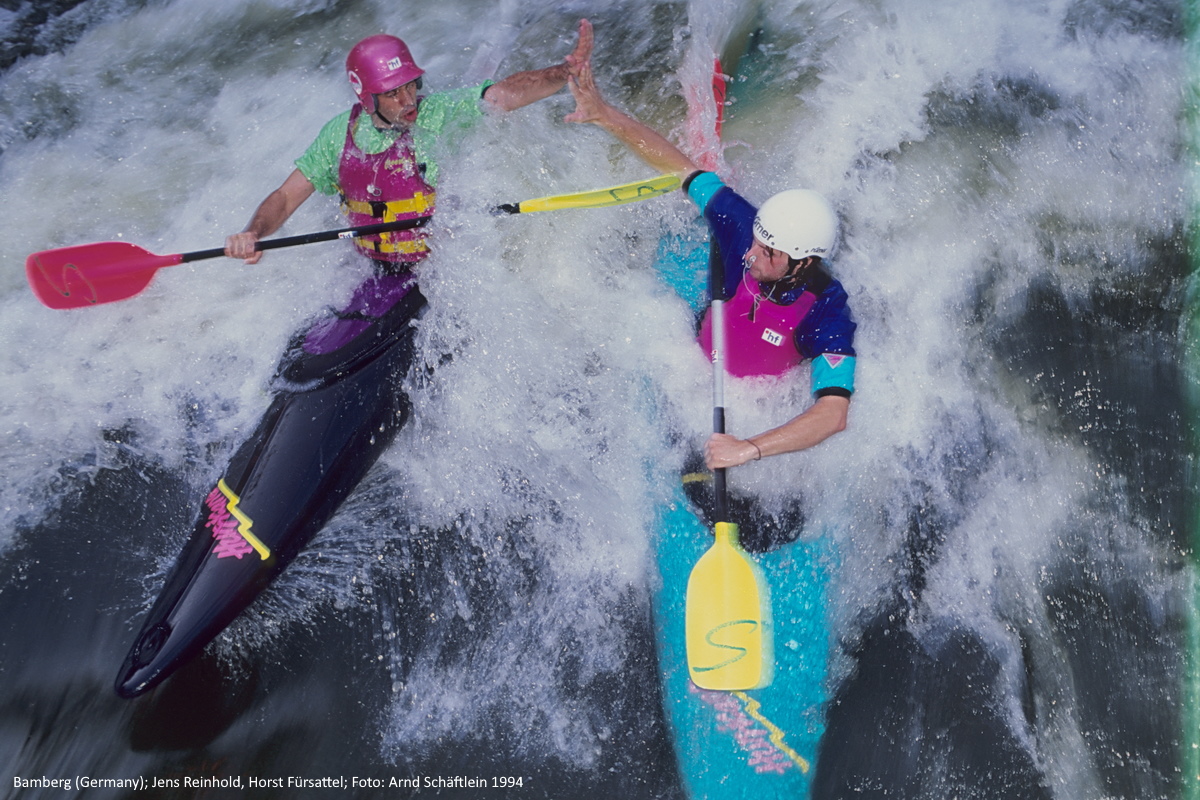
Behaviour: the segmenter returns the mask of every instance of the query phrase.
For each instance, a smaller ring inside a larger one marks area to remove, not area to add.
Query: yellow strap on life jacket
[[[380,253],[399,253],[408,254],[426,252],[430,249],[423,238],[411,240],[390,241],[384,240],[374,240],[356,237],[355,242],[360,247]]]
[[[346,199],[342,206],[349,212],[367,215],[378,218],[385,222],[390,222],[398,219],[400,215],[413,214],[422,214],[434,207],[436,199],[436,193],[426,194],[418,191],[412,198],[401,200],[375,203]]]

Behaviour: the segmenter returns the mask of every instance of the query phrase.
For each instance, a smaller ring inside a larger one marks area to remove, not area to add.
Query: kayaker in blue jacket
[[[808,449],[845,429],[854,382],[855,354],[853,339],[855,328],[844,288],[825,271],[825,260],[831,253],[837,237],[837,217],[828,202],[816,192],[795,189],[777,193],[757,209],[712,172],[704,171],[664,137],[645,124],[608,104],[596,87],[589,62],[573,67],[569,85],[578,107],[565,121],[596,124],[612,134],[651,166],[687,177],[683,187],[703,212],[725,261],[727,352],[732,375],[780,375],[805,360],[812,359],[813,404],[782,425],[744,439],[727,434],[713,434],[705,444],[705,462],[710,469],[736,466],[765,457]],[[710,350],[711,334],[706,317],[700,335],[700,344]]]

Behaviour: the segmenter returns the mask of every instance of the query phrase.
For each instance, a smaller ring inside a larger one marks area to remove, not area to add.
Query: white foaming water
[[[1149,584],[1165,585],[1166,542],[1147,537],[1126,503],[1107,499],[1127,490],[1045,404],[1035,400],[1037,376],[995,356],[996,336],[1023,311],[1028,286],[1042,279],[1059,289],[1072,307],[1087,307],[1094,292],[1138,276],[1152,276],[1158,265],[1153,243],[1171,239],[1183,220],[1183,172],[1177,160],[1181,42],[1126,28],[1121,15],[1072,3],[836,4],[807,16],[780,9],[767,13],[780,29],[774,57],[795,67],[760,91],[769,96],[793,81],[800,90],[797,114],[729,128],[727,137],[751,143],[739,167],[744,177],[772,178],[763,194],[793,183],[827,191],[844,214],[847,234],[836,265],[860,320],[858,389],[848,432],[828,446],[794,460],[797,479],[818,499],[813,507],[831,522],[851,520],[843,550],[841,629],[875,597],[881,603],[903,557],[905,520],[915,507],[940,517],[946,533],[941,557],[931,569],[915,627],[965,625],[995,650],[1013,687],[1020,685],[1023,636],[1044,682],[1046,709],[1028,728],[1016,691],[1009,698],[1013,729],[1045,769],[1048,785],[1062,797],[1101,796],[1094,760],[1077,728],[1075,703],[1045,604],[1048,574],[1085,552],[1096,560],[1122,559]],[[1160,616],[1171,603],[1166,590],[1151,594]]]
[[[848,431],[815,450],[737,469],[732,480],[771,503],[799,494],[814,529],[838,530],[844,562],[833,611],[837,633],[853,637],[856,619],[890,596],[914,507],[934,511],[945,538],[912,625],[931,634],[947,619],[979,633],[1019,683],[1022,635],[1030,641],[1057,712],[1027,724],[1012,693],[1012,720],[1061,797],[1097,796],[1098,779],[1075,720],[1071,681],[1052,666],[1057,647],[1043,603],[1045,571],[1072,557],[1090,529],[1130,554],[1127,568],[1157,580],[1165,554],[1115,493],[1126,492],[1042,399],[1020,365],[1000,362],[994,330],[1020,320],[1030,283],[1045,279],[1081,308],[1094,290],[1153,272],[1155,244],[1169,238],[1184,216],[1178,149],[1180,42],[1081,3],[769,2],[632,3],[600,12],[583,4],[505,2],[480,19],[470,3],[164,2],[94,28],[63,53],[23,60],[0,82],[0,212],[8,222],[0,281],[0,431],[0,547],[9,548],[91,472],[118,463],[121,448],[189,475],[200,493],[267,404],[266,385],[288,335],[313,313],[348,294],[362,273],[345,268],[342,244],[270,252],[255,268],[221,260],[165,269],[138,299],[65,314],[36,306],[19,270],[29,251],[120,237],[161,253],[213,247],[241,226],[323,124],[349,102],[340,61],[355,39],[379,29],[406,35],[435,90],[554,62],[569,51],[579,15],[597,22],[596,71],[610,98],[682,140],[712,109],[683,110],[668,92],[704,99],[712,53],[754,19],[765,29],[734,88],[723,153],[733,183],[756,202],[789,185],[828,193],[846,223],[834,273],[847,286],[858,322],[859,378]],[[679,195],[621,208],[491,218],[490,204],[617,183],[650,174],[600,131],[561,123],[572,104],[567,95],[480,125],[444,162],[435,254],[420,270],[430,308],[419,329],[425,361],[451,360],[409,382],[416,413],[358,499],[352,501],[236,631],[252,647],[268,647],[273,629],[324,608],[367,602],[380,610],[380,655],[393,663],[395,693],[379,711],[389,756],[398,760],[457,731],[491,727],[519,732],[527,748],[586,766],[608,732],[573,714],[560,677],[570,669],[586,680],[620,671],[629,648],[609,622],[653,577],[650,520],[666,488],[647,476],[669,473],[685,456],[645,410],[657,404],[688,442],[701,442],[710,420],[710,380],[683,302],[666,293],[649,268],[664,229],[696,233],[689,204]],[[786,387],[745,381],[727,385],[730,432],[748,435],[782,422],[809,401],[803,379]],[[396,620],[413,612],[411,599],[387,596],[396,576],[429,568],[445,571],[444,593],[430,603],[427,641],[398,642]],[[335,203],[313,198],[282,233],[338,227]],[[443,560],[431,565],[407,537],[448,537]],[[173,530],[146,550],[167,564],[186,533]],[[470,647],[448,639],[468,630]]]

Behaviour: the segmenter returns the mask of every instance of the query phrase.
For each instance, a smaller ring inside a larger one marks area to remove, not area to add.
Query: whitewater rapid
[[[339,243],[272,252],[256,267],[223,260],[166,268],[137,299],[66,314],[37,306],[20,269],[30,251],[118,238],[163,254],[217,246],[285,176],[321,125],[351,102],[340,62],[354,40],[381,29],[406,37],[436,90],[555,62],[570,50],[579,17],[595,22],[597,79],[613,100],[683,143],[714,113],[704,102],[712,57],[748,48],[736,69],[719,164],[752,202],[793,185],[824,191],[845,221],[833,271],[853,298],[859,366],[849,430],[812,451],[749,465],[732,480],[770,506],[801,497],[812,530],[834,531],[843,559],[829,613],[848,648],[877,610],[896,612],[931,650],[947,630],[970,630],[1002,666],[995,702],[1056,798],[1103,797],[1135,784],[1161,794],[1171,786],[1169,732],[1115,732],[1129,759],[1109,748],[1088,674],[1119,678],[1123,704],[1157,710],[1174,703],[1172,650],[1148,641],[1176,631],[1184,450],[1177,322],[1184,278],[1183,13],[1171,3],[937,2],[499,2],[483,16],[469,1],[185,0],[107,5],[95,0],[73,12],[86,23],[17,62],[0,76],[0,215],[7,221],[0,276],[0,550],[16,577],[28,538],[107,469],[165,471],[201,494],[267,405],[269,377],[288,338],[309,317],[347,297],[362,274]],[[568,94],[479,125],[444,162],[433,256],[420,270],[430,309],[419,327],[423,366],[407,382],[418,412],[364,486],[255,610],[216,644],[226,659],[265,658],[288,632],[352,608],[373,627],[356,657],[382,666],[389,692],[366,698],[384,761],[396,762],[478,730],[514,748],[591,769],[621,733],[603,713],[579,713],[580,697],[606,692],[641,650],[627,630],[654,581],[654,505],[710,422],[709,368],[691,340],[692,313],[649,269],[664,232],[701,237],[691,205],[679,195],[624,207],[497,218],[486,212],[495,203],[604,186],[652,174],[599,130],[562,123],[572,106]],[[118,565],[140,577],[96,612],[131,625],[186,535],[179,524],[130,531]],[[784,386],[742,381],[726,387],[730,432],[748,435],[780,423],[809,402],[805,375]],[[1128,589],[1151,623],[1143,638],[1107,617],[1099,599]],[[336,203],[314,197],[281,233],[338,227]],[[117,664],[85,650],[77,667],[105,685]],[[1112,634],[1086,654],[1078,629]],[[854,661],[843,652],[830,680],[851,675]],[[928,797],[946,788],[931,775]]]

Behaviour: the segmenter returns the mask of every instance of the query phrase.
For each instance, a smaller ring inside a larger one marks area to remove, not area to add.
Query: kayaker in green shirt
[[[590,59],[593,39],[591,23],[580,20],[576,49],[559,65],[517,73],[502,80],[448,92],[420,95],[422,70],[415,63],[407,44],[392,35],[374,35],[356,44],[346,60],[347,75],[359,103],[327,124],[284,182],[261,203],[244,230],[227,238],[226,255],[256,264],[263,254],[255,249],[257,242],[275,232],[314,192],[342,195],[343,207],[353,226],[424,216],[433,213],[438,169],[432,158],[435,143],[490,111],[508,112],[548,97],[564,88],[572,67]],[[421,231],[417,229],[355,240],[360,250],[379,265],[390,265],[392,271],[422,259],[429,252]]]

